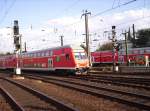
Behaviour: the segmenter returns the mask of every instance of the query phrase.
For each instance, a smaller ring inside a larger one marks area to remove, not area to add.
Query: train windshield
[[[75,52],[74,54],[76,59],[78,60],[87,59],[87,57],[85,53],[83,52]]]

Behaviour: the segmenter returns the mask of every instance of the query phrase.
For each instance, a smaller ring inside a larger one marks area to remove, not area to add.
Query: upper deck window
[[[49,51],[49,55],[52,56],[53,55],[53,51],[51,51],[53,50]]]
[[[46,56],[49,56],[49,51],[46,51]]]
[[[41,57],[44,57],[44,52],[41,52]]]

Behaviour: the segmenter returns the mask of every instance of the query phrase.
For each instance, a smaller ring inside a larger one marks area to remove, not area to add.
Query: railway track
[[[106,74],[100,75],[102,74],[95,74],[93,75],[85,75],[69,76],[58,76],[60,77],[64,77],[64,79],[68,78],[69,79],[73,79],[71,78],[82,80],[94,82],[106,84],[111,84],[119,86],[122,86],[136,88],[141,89],[150,90],[150,79],[145,77],[140,78],[141,76],[140,77],[136,77],[135,79],[131,75],[129,76],[124,76],[124,74],[122,78],[122,75],[117,75],[119,74],[115,75],[111,74],[109,78],[109,75],[108,74],[104,75]],[[34,73],[32,74],[39,75],[43,75],[49,77],[50,75],[50,74]],[[57,77],[56,74],[51,74],[51,77]],[[28,73],[23,73],[26,74],[30,74]],[[132,77],[131,79],[129,78]],[[138,81],[135,80],[137,80],[138,78]],[[114,77],[111,77],[112,76]]]
[[[25,111],[23,110],[30,111],[42,111],[40,110],[49,111],[79,111],[75,108],[74,108],[71,106],[62,102],[57,100],[57,99],[50,97],[45,94],[38,91],[29,87],[29,86],[24,85],[13,80],[6,78],[0,77],[0,81],[3,86],[3,93],[4,91],[6,95],[6,92],[9,92],[9,95],[11,95],[11,97],[16,98],[12,100],[16,101],[14,102],[19,104],[16,104],[20,106],[20,110],[14,110],[17,111]]]
[[[138,108],[147,110],[150,109],[150,98],[149,93],[144,93],[144,94],[131,91],[125,90],[120,90],[112,87],[106,86],[108,87],[101,85],[93,85],[87,82],[88,83],[85,83],[74,80],[69,81],[65,79],[61,78],[49,77],[45,77],[37,75],[34,75],[34,77],[31,75],[23,75],[26,77],[30,79],[40,80],[44,82],[55,84],[61,86],[72,89],[85,93],[93,95],[99,97],[101,97],[109,99],[122,103],[132,106],[134,106]]]
[[[12,96],[0,85],[0,109],[3,111],[24,111],[22,107],[18,104]]]
[[[128,78],[130,77],[126,78],[122,77],[116,77],[118,76],[114,77],[104,76],[99,76],[90,75],[86,76],[72,76],[68,77],[70,76],[66,77],[67,78],[72,78],[84,80],[94,82],[101,83],[112,84],[121,86],[125,86],[129,87],[138,88],[149,90],[150,90],[150,79],[144,78]]]

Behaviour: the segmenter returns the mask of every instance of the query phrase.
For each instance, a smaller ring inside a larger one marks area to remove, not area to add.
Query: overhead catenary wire
[[[7,16],[9,12],[14,5],[16,1],[17,0],[12,1],[12,2],[8,8],[6,10],[4,14],[0,20],[0,23],[1,25]]]
[[[135,22],[143,19],[150,18],[150,17],[149,13],[148,16],[145,16],[144,11],[145,13],[145,8],[146,2],[147,1],[143,0],[144,5],[142,5],[141,10],[143,10],[143,14],[142,17],[140,17],[126,21],[121,23],[115,24],[114,25],[118,26],[116,27],[126,24],[133,22],[134,22],[135,25]],[[99,30],[105,30],[111,27],[113,25],[111,24],[106,27],[96,29],[96,31]]]
[[[144,18],[142,17],[134,19],[124,22],[121,23],[114,25],[118,27],[118,26],[126,24],[137,21],[148,18],[150,18],[150,14],[149,16],[145,16]],[[108,26],[108,27],[96,29],[96,30],[92,32],[94,33],[99,30],[103,30],[107,29],[111,27],[111,25]],[[122,28],[120,29],[115,29],[118,30],[122,30]]]
[[[118,2],[118,6],[114,7],[115,8],[111,10],[113,10],[117,8],[115,7],[119,8],[123,6],[127,5],[133,2],[138,1],[139,0],[131,0],[122,4],[120,4],[120,0]],[[65,28],[71,26],[76,24],[74,23],[79,23],[81,21],[76,22],[65,26],[64,25]],[[93,15],[92,18],[94,18]],[[119,24],[117,25],[122,25],[120,24]],[[97,14],[96,16],[98,16]],[[122,22],[122,24],[123,24],[123,23]],[[125,24],[125,23],[124,22],[124,24]],[[110,28],[110,27],[109,26],[109,28]],[[121,28],[121,30],[122,30],[122,29]]]
[[[113,8],[116,0],[114,0],[112,5],[112,9]]]
[[[131,0],[129,1],[124,3],[111,8],[105,10],[96,14],[90,17],[92,18],[100,15],[113,10],[119,8],[123,6],[125,6],[132,3],[136,1],[139,1],[137,0]]]
[[[122,4],[120,4],[120,0],[118,1],[118,5],[114,7],[107,9],[94,15],[91,15],[89,18],[89,19],[94,18],[100,15],[110,11],[114,10],[118,8],[120,8],[127,5],[132,3],[136,1],[139,1],[137,0],[131,0]],[[66,27],[64,28],[72,26],[81,22],[81,19],[77,21],[70,24],[65,25],[62,27]],[[115,1],[116,0],[114,0],[114,1]],[[114,3],[113,2],[113,4],[114,4]]]
[[[63,10],[65,11],[69,11],[69,10],[80,2],[80,0],[77,0],[65,9]]]

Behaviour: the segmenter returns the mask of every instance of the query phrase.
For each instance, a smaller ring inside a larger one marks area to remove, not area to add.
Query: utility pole
[[[126,55],[127,67],[129,65],[128,56],[128,52],[127,39],[127,35],[128,31],[127,33],[125,29],[125,32],[123,33],[125,37],[125,49]]]
[[[65,36],[61,35],[60,38],[61,36],[61,46],[63,46],[63,37]]]
[[[90,51],[89,38],[89,34],[88,21],[88,15],[91,15],[91,12],[89,12],[86,10],[85,9],[85,13],[82,14],[81,19],[83,15],[85,18],[85,29],[86,43],[86,50],[87,56],[89,60],[89,64],[91,67],[91,60]]]
[[[135,28],[134,23],[132,27],[133,31],[133,41],[134,39],[133,43],[133,47],[136,47],[135,34]]]
[[[26,43],[25,41],[24,46],[25,47],[24,51],[27,52]]]
[[[116,55],[115,57],[116,49],[116,44],[117,46],[116,41],[116,34],[115,30],[116,26],[112,26],[112,39],[113,49],[112,53],[113,51],[113,72],[116,72],[116,68],[115,70],[116,66],[116,61],[115,59]]]
[[[15,47],[16,51],[15,49],[16,57],[16,71],[15,69],[16,74],[21,74],[21,66],[20,68],[21,64],[19,62],[20,57],[18,56],[21,55],[21,34],[20,36],[19,31],[18,20],[14,20],[13,32],[14,42]],[[19,53],[20,53],[20,54],[19,55]]]

